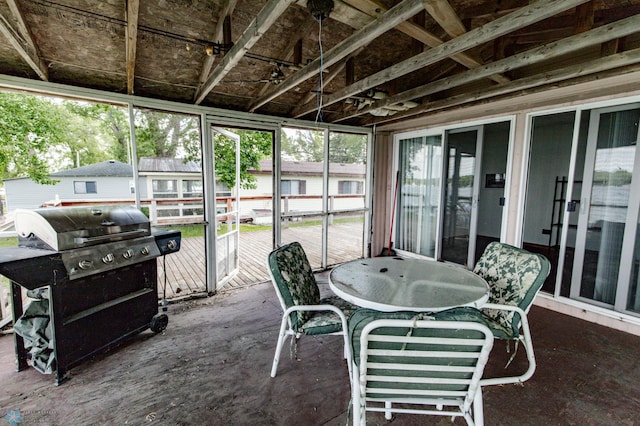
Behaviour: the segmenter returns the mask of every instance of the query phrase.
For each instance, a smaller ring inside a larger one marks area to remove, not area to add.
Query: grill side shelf
[[[55,251],[23,247],[7,247],[0,250],[0,274],[17,283],[28,290],[32,290],[52,284],[56,281],[56,277],[63,278],[66,276],[67,272],[60,255]]]

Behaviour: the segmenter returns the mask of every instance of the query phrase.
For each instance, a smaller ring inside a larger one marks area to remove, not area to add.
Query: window
[[[74,194],[97,194],[97,185],[96,181],[74,181]]]
[[[182,180],[182,196],[187,198],[192,197],[203,197],[203,186],[201,180]]]
[[[155,179],[152,181],[153,193],[153,198],[178,198],[177,184],[177,180],[167,180]]]
[[[302,195],[306,194],[306,180],[281,180],[281,191],[282,195]]]
[[[363,181],[338,181],[338,194],[364,194],[363,185]]]

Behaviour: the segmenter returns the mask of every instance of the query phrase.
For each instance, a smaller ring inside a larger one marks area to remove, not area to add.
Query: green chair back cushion
[[[296,305],[316,305],[320,303],[320,292],[311,267],[303,248],[298,242],[293,242],[282,246],[269,254],[268,259],[268,264],[277,287],[285,302],[286,308]],[[312,316],[313,312],[305,311],[298,311],[291,314],[292,329],[297,330]]]
[[[546,257],[503,243],[493,242],[488,245],[483,254],[475,266],[474,272],[486,280],[490,288],[489,303],[517,306],[527,311],[548,275],[550,270],[550,263]],[[484,315],[504,328],[511,328],[514,336],[518,336],[518,331],[520,320],[518,313],[488,309],[483,309]]]

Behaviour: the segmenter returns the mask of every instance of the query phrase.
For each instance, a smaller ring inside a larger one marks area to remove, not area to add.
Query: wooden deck
[[[206,293],[205,250],[204,237],[182,238],[180,251],[158,259],[158,290],[159,298],[172,299]],[[266,257],[272,249],[272,234],[270,229],[265,231],[245,232],[240,234],[240,257],[239,272],[223,286],[222,290],[241,287],[267,281],[269,277],[265,264]],[[362,222],[331,225],[329,229],[329,250],[327,262],[330,266],[363,257],[362,244]],[[313,269],[319,269],[321,265],[321,226],[313,226],[293,227],[282,230],[282,242],[299,241],[305,249]],[[166,278],[166,296],[165,293],[165,276]]]

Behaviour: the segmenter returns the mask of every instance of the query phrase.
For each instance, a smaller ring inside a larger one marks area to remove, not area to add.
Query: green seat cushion
[[[342,331],[342,323],[339,316],[335,312],[329,311],[312,311],[310,318],[300,326],[299,331],[308,335],[317,335],[333,333]],[[335,306],[342,310],[347,318],[355,311],[359,308],[353,305],[337,296],[331,296],[320,300],[319,305],[326,304]]]
[[[515,335],[512,327],[505,327],[500,323],[495,321],[490,317],[484,314],[484,312],[472,307],[458,307],[432,314],[432,317],[437,320],[446,321],[462,321],[479,323],[488,327],[496,338],[507,340],[513,340],[518,337],[517,330]]]

